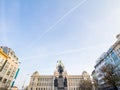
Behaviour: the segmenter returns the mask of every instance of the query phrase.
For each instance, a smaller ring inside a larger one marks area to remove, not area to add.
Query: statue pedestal
[[[63,77],[59,77],[58,80],[58,90],[64,90],[64,78]]]
[[[55,84],[54,90],[67,90],[67,87],[65,83],[66,83],[66,78],[61,77],[63,76],[58,76],[60,77],[56,78],[56,83],[58,84]]]
[[[55,77],[54,84],[54,90],[67,90],[67,78],[65,76],[65,78],[62,76],[63,68],[61,65],[61,63],[58,67],[59,77]]]

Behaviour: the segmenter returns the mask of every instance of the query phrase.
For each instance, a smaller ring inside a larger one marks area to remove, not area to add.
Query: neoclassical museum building
[[[30,82],[27,88],[27,90],[80,90],[79,87],[80,87],[80,83],[81,83],[85,80],[90,80],[90,75],[85,71],[83,71],[82,75],[68,75],[66,70],[65,69],[65,68],[61,61],[60,60],[57,64],[56,69],[54,72],[54,75],[39,75],[39,73],[37,71],[32,74]]]

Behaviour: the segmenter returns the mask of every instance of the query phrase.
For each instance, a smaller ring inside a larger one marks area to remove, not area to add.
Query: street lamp
[[[29,74],[26,74],[25,77],[22,88],[22,90],[24,90],[24,89],[26,78]]]

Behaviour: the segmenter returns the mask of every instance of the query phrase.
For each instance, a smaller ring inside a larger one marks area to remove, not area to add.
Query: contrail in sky
[[[49,32],[58,24],[66,17],[78,8],[86,2],[88,0],[84,0],[82,1],[75,6],[64,14],[60,19],[59,19],[52,25],[44,32],[42,34],[40,37],[38,37],[36,41],[30,45],[30,47],[34,46],[34,44],[38,41],[44,36],[46,35],[44,34],[47,34]]]

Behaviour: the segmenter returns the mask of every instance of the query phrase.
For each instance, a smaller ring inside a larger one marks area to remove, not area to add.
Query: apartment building
[[[19,67],[18,57],[16,55],[14,51],[12,51],[12,49],[5,46],[1,46],[0,49],[0,88],[9,88],[13,86],[19,70],[18,66]]]
[[[93,79],[96,79],[98,84],[100,85],[98,86],[100,86],[104,87],[102,86],[107,87],[103,79],[103,74],[102,76],[100,71],[103,66],[109,64],[110,63],[119,67],[117,68],[120,68],[120,34],[119,34],[116,36],[117,40],[108,50],[109,51],[104,52],[98,59],[96,62],[95,67],[94,65],[95,71],[94,69],[92,73]]]

